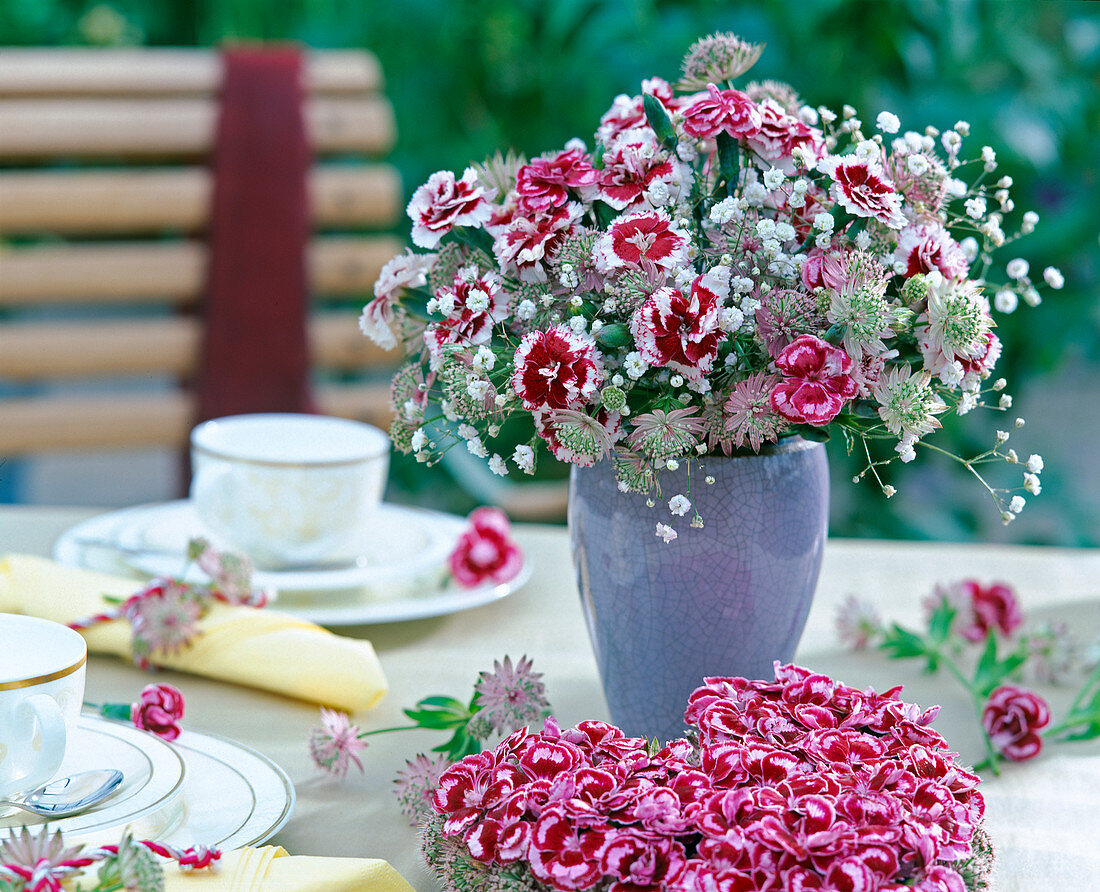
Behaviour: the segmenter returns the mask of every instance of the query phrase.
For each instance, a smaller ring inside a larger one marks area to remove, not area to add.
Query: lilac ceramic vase
[[[772,677],[773,660],[791,660],[805,623],[820,570],[827,530],[829,487],[824,445],[793,438],[755,455],[704,458],[692,463],[690,485],[686,467],[662,474],[662,499],[651,509],[642,495],[618,492],[612,463],[600,460],[593,468],[572,468],[567,519],[578,585],[612,720],[630,735],[668,740],[681,734],[687,697],[708,676]],[[692,515],[671,518],[666,501],[677,493],[687,494],[705,522],[702,530],[689,527]],[[654,533],[658,522],[671,523],[680,535],[668,545]]]

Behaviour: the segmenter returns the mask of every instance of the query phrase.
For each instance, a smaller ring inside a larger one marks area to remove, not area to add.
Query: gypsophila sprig
[[[343,779],[352,764],[362,772],[363,766],[358,754],[368,747],[367,738],[380,734],[420,729],[451,734],[448,739],[431,750],[433,757],[419,754],[397,773],[394,791],[402,811],[414,826],[421,822],[440,775],[449,765],[467,755],[480,752],[484,742],[541,722],[550,714],[541,673],[534,672],[532,662],[525,656],[514,663],[508,655],[494,663],[492,670],[479,672],[470,701],[465,703],[451,697],[439,695],[423,698],[413,707],[402,710],[413,724],[387,728],[362,730],[344,713],[322,708],[320,723],[309,732],[307,749],[316,768]]]
[[[596,126],[591,150],[579,140],[529,161],[508,153],[458,173],[438,171],[414,195],[408,209],[418,253],[403,253],[386,264],[362,319],[362,330],[382,346],[402,345],[411,360],[395,378],[393,443],[430,465],[456,443],[488,462],[493,473],[533,473],[539,448],[577,467],[612,460],[622,488],[659,505],[661,472],[685,462],[706,467],[708,456],[763,449],[788,436],[825,440],[835,433],[868,461],[856,480],[869,478],[889,497],[896,491],[881,472],[892,460],[911,461],[924,446],[961,464],[989,494],[1006,524],[1041,487],[1036,470],[1005,485],[987,480],[990,465],[1016,462],[1003,440],[972,457],[955,456],[933,442],[945,416],[983,409],[1006,413],[1012,397],[986,385],[1002,350],[993,315],[1040,303],[1042,289],[1061,289],[1063,274],[1049,266],[1037,277],[1020,257],[994,265],[997,250],[1034,230],[1039,216],[1027,211],[1016,230],[1010,178],[992,179],[998,161],[992,147],[969,147],[965,120],[941,133],[933,127],[908,129],[890,110],[874,110],[874,137],[868,139],[856,108],[833,110],[804,103],[792,86],[771,80],[735,86],[765,49],[730,33],[707,35],[690,47],[678,85],[650,77],[639,96],[618,96]],[[497,449],[493,442],[509,419],[529,424],[529,440]],[[671,543],[683,520],[658,508],[655,532]]]
[[[837,631],[841,642],[854,651],[876,646],[894,659],[923,659],[929,672],[944,670],[962,686],[971,699],[986,748],[986,757],[977,768],[999,773],[998,764],[1003,761],[1023,762],[1038,756],[1045,742],[1100,739],[1100,662],[1090,668],[1080,662],[1081,649],[1064,626],[1045,623],[1029,627],[1015,591],[1006,584],[967,580],[937,585],[925,602],[925,625],[920,630],[882,622],[873,608],[851,596],[837,614]],[[1050,708],[1042,697],[1019,684],[1026,676],[1042,684],[1061,684],[1080,677],[1081,668],[1087,673],[1065,717],[1054,725]]]

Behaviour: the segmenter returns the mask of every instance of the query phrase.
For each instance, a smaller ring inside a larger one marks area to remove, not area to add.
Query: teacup
[[[247,555],[260,569],[282,569],[355,558],[354,546],[368,528],[383,494],[388,470],[390,440],[383,431],[362,422],[326,416],[298,414],[253,414],[216,419],[199,424],[191,433],[192,481],[190,495],[200,519],[218,542]]]
[[[45,783],[56,773],[64,757],[67,737],[76,731],[83,699],[87,648],[81,635],[63,625],[34,617],[0,613],[0,798],[14,798]]]

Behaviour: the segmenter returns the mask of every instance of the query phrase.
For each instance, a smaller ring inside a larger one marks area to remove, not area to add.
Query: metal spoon
[[[121,771],[114,769],[98,769],[81,772],[52,781],[29,793],[20,800],[10,800],[0,799],[0,807],[11,806],[36,814],[53,818],[73,815],[86,810],[111,795],[121,783],[124,777]]]

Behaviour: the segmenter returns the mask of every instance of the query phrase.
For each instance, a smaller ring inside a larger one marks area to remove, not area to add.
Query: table
[[[832,540],[828,545],[818,591],[796,660],[851,684],[882,689],[904,682],[908,699],[944,707],[937,725],[965,757],[976,760],[980,743],[967,700],[941,678],[930,680],[909,662],[891,662],[876,654],[846,654],[839,649],[832,629],[836,608],[851,593],[873,601],[888,620],[919,623],[920,602],[936,582],[968,578],[1007,580],[1016,587],[1029,615],[1068,620],[1082,638],[1100,631],[1100,551],[876,541]],[[402,724],[401,708],[433,693],[467,698],[479,671],[504,655],[531,657],[544,679],[559,722],[565,727],[587,718],[608,719],[573,580],[566,534],[561,527],[518,525],[515,534],[534,564],[534,577],[522,590],[499,602],[459,614],[420,621],[338,630],[373,642],[391,682],[391,693],[379,707],[355,718],[364,729]],[[415,831],[406,826],[391,794],[392,778],[406,759],[443,741],[425,731],[376,736],[363,756],[365,774],[351,773],[343,784],[313,769],[304,742],[319,713],[314,707],[275,696],[168,671],[157,678],[178,685],[187,696],[186,727],[234,738],[266,754],[286,769],[297,787],[297,808],[290,822],[273,840],[293,853],[385,857],[421,892],[438,888],[419,860]],[[1052,750],[1028,765],[1012,766],[984,785],[988,806],[987,823],[999,852],[998,891],[1096,889],[1100,863],[1100,745],[1080,744]],[[60,531],[96,513],[85,509],[0,506],[0,550],[47,554]],[[94,656],[89,665],[87,696],[90,701],[130,702],[149,678],[121,660]],[[1066,692],[1044,691],[1057,711],[1068,699]]]

